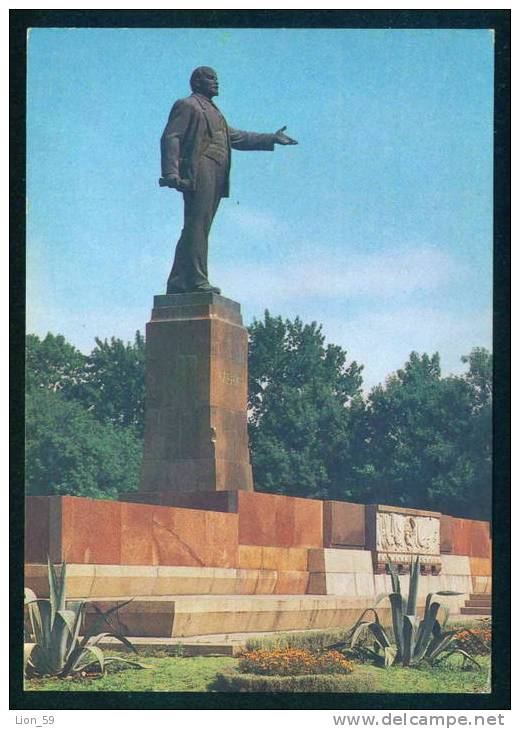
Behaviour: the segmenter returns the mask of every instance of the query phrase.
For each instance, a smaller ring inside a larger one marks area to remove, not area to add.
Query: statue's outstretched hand
[[[299,143],[285,134],[284,133],[287,127],[283,125],[283,127],[275,132],[274,139],[274,144],[287,145],[295,145]]]

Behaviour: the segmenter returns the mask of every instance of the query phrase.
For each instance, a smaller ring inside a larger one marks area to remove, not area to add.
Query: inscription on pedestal
[[[241,381],[239,377],[230,373],[231,372],[224,371],[221,376],[224,383],[231,386],[237,386],[241,384]]]

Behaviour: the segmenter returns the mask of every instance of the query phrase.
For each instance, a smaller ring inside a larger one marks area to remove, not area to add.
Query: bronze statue
[[[174,263],[167,284],[167,294],[199,291],[220,293],[220,289],[209,284],[207,267],[209,231],[221,198],[229,196],[229,177],[231,158],[231,149],[273,151],[274,144],[293,145],[298,143],[284,134],[285,126],[274,133],[251,133],[230,128],[212,100],[218,93],[217,73],[209,67],[199,67],[192,72],[190,83],[193,93],[189,97],[176,101],[170,113],[168,122],[161,138],[161,158],[162,176],[158,183],[182,192],[184,200],[184,226],[176,248]]]

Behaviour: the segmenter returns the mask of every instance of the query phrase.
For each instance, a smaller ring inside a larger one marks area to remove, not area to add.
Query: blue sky
[[[475,346],[491,347],[493,38],[490,30],[32,29],[29,38],[28,81],[27,329],[38,334],[60,333],[85,352],[91,351],[95,336],[129,338],[149,320],[153,294],[163,293],[182,223],[182,200],[178,193],[159,187],[159,140],[173,101],[189,94],[189,74],[198,65],[212,65],[219,73],[220,95],[216,100],[231,126],[252,131],[274,131],[285,123],[300,145],[275,148],[275,152],[233,152],[230,198],[222,201],[210,236],[210,278],[228,297],[240,301],[246,324],[269,308],[272,314],[322,323],[327,340],[344,346],[350,357],[365,365],[364,386],[371,387],[403,364],[412,350],[440,353],[444,372],[462,372],[460,357]]]

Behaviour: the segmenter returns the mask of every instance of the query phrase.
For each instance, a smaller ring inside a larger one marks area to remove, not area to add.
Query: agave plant
[[[52,676],[63,677],[91,670],[96,663],[103,674],[107,665],[112,662],[123,662],[142,669],[141,664],[121,658],[105,657],[98,644],[105,636],[112,636],[124,644],[134,652],[138,652],[127,638],[114,629],[110,617],[112,613],[130,602],[120,604],[104,612],[96,608],[96,619],[80,640],[80,632],[83,626],[86,609],[86,602],[66,601],[66,563],[62,563],[59,575],[49,558],[48,563],[49,599],[38,598],[32,590],[26,588],[24,603],[27,608],[34,644],[27,644],[24,648],[24,673],[29,676]]]
[[[387,596],[391,606],[394,642],[392,641],[380,620],[375,606],[365,610],[348,632],[346,640],[329,648],[343,649],[346,653],[360,657],[370,657],[387,667],[395,663],[407,667],[416,666],[423,662],[433,665],[453,654],[463,655],[465,664],[470,663],[479,668],[478,664],[465,650],[454,644],[455,636],[460,630],[445,630],[448,614],[447,608],[443,608],[444,616],[442,623],[437,619],[442,604],[432,599],[436,596],[455,596],[463,593],[448,590],[428,593],[422,618],[417,613],[417,600],[420,575],[420,561],[418,556],[411,566],[409,591],[407,596],[402,594],[399,576],[395,565],[389,564],[392,587],[392,592],[379,598],[375,605]],[[369,635],[373,640],[373,648],[362,644],[362,638]]]

